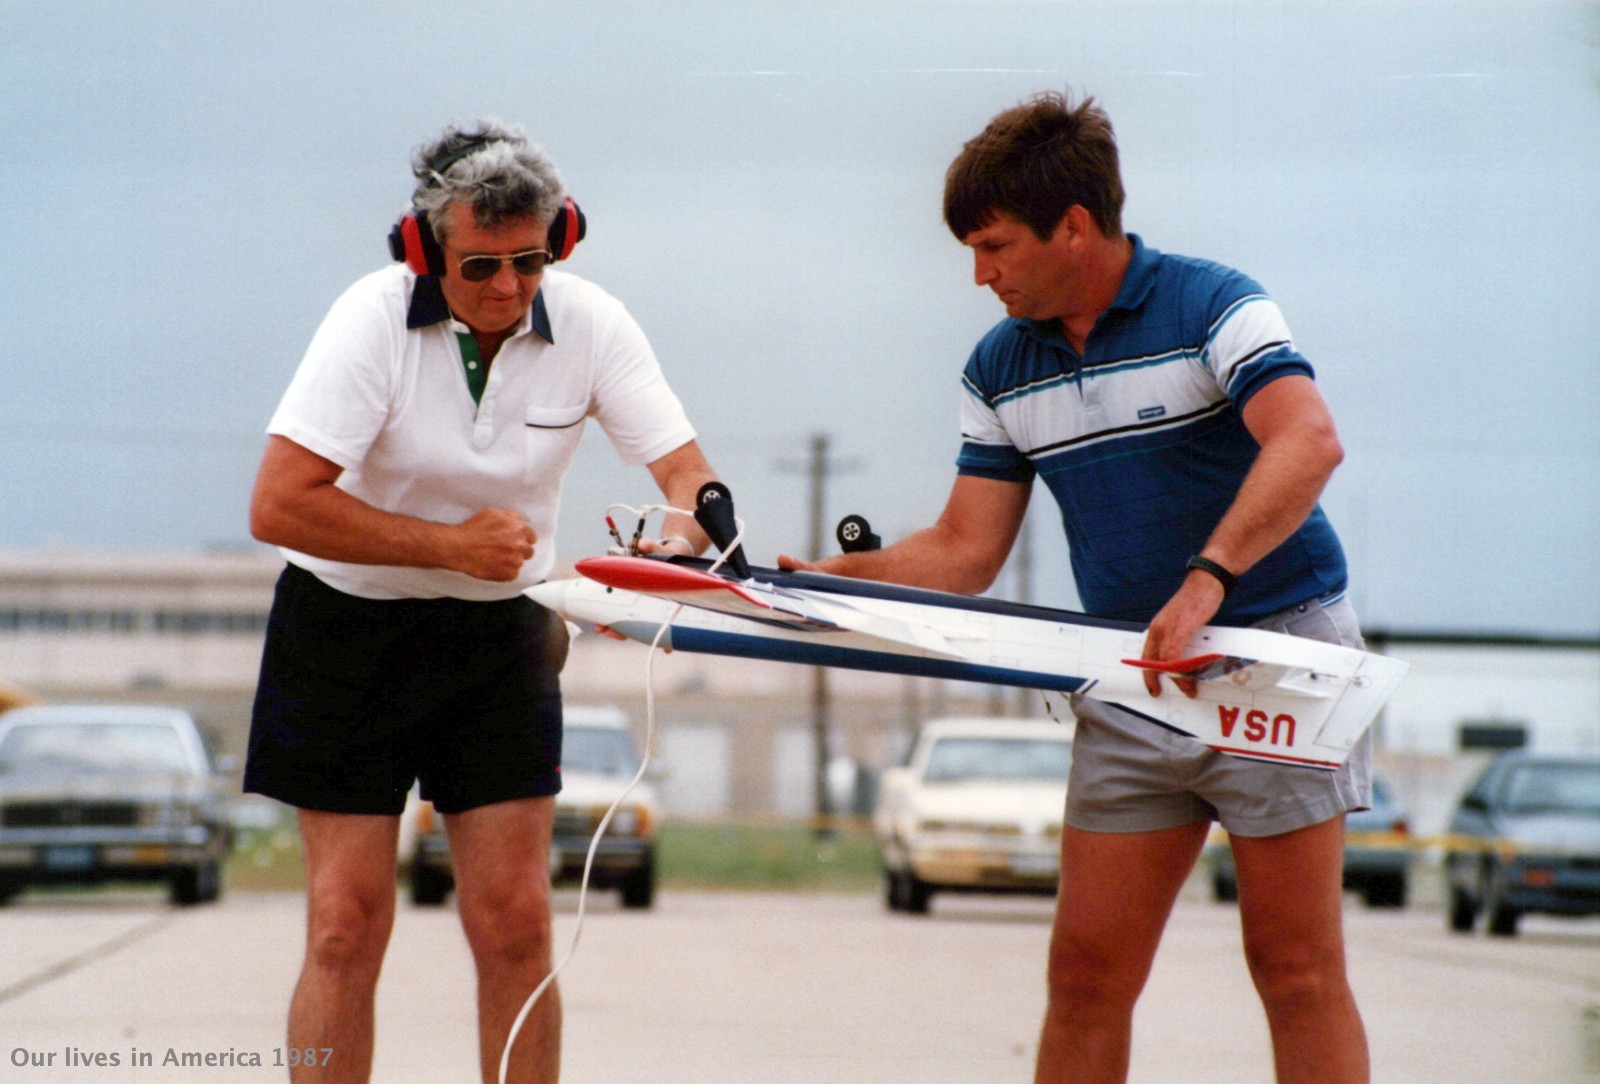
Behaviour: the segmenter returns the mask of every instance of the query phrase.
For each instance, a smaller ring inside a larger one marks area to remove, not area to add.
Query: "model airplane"
[[[581,576],[534,586],[528,594],[581,627],[649,644],[676,650],[1087,694],[1116,703],[1157,725],[1192,737],[1219,751],[1249,758],[1333,770],[1344,760],[1409,668],[1401,661],[1328,643],[1259,630],[1205,626],[1191,640],[1189,658],[1168,662],[1141,660],[1146,626],[1068,611],[822,574],[742,566],[737,573],[724,572],[703,559],[648,557],[624,554],[584,559],[575,565]],[[1142,679],[1146,669],[1195,680],[1198,694],[1150,696]]]

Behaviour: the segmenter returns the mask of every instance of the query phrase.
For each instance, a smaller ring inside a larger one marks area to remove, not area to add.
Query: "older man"
[[[254,537],[281,547],[288,564],[277,586],[255,706],[245,787],[298,806],[309,892],[307,953],[291,1004],[287,1046],[297,1052],[294,1081],[366,1081],[372,1068],[374,991],[393,921],[399,816],[414,781],[445,818],[454,857],[460,915],[477,969],[481,1076],[493,1082],[513,1020],[551,966],[548,855],[561,755],[560,667],[566,650],[564,626],[522,593],[550,573],[561,486],[587,419],[595,418],[625,463],[645,464],[671,505],[690,508],[699,487],[714,477],[645,337],[623,306],[599,287],[548,265],[571,253],[586,225],[547,156],[516,129],[487,122],[469,130],[449,129],[414,155],[414,203],[390,236],[399,263],[361,278],[338,299],[316,334],[272,421],[250,509]],[[553,1081],[558,1078],[560,1010],[554,988],[542,997],[512,1052],[513,1079]],[[663,527],[671,540],[644,540],[639,549],[694,553],[707,542],[689,517],[673,516]]]

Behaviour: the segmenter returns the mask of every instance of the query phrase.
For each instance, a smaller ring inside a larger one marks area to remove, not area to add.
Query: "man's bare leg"
[[[1207,836],[1209,823],[1199,822],[1164,831],[1120,834],[1087,832],[1067,827],[1063,831],[1061,884],[1049,956],[1047,1009],[1035,1075],[1035,1084],[1117,1084],[1127,1079],[1133,1009],[1147,979],[1166,920]]]
[[[316,1054],[290,1069],[293,1084],[364,1084],[370,1078],[374,1044],[374,992],[394,920],[398,817],[339,814],[301,810],[300,819],[308,886],[306,959],[290,1005],[288,1048]]]
[[[1343,816],[1292,832],[1265,838],[1234,837],[1231,841],[1238,873],[1240,908],[1247,962],[1267,1014],[1279,1084],[1364,1084],[1370,1077],[1369,1055],[1363,1023],[1347,978],[1342,929]]]
[[[554,806],[553,797],[502,802],[446,817],[451,841],[460,914],[477,969],[481,1064],[484,1084],[496,1084],[507,1035],[527,998],[552,969],[551,906],[548,862]],[[560,1063],[561,1013],[557,987],[553,984],[544,992],[519,1031],[508,1070],[508,1082],[556,1084]]]

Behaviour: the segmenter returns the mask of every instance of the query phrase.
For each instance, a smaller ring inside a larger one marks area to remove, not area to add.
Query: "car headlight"
[[[192,805],[163,803],[140,806],[139,821],[140,827],[163,828],[183,828],[199,823],[198,809]]]
[[[647,837],[652,831],[652,819],[648,807],[630,805],[618,808],[612,817],[608,831],[620,837]],[[596,820],[606,812],[603,808],[596,811]]]

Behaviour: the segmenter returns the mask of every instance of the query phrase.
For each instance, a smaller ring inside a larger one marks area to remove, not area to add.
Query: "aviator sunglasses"
[[[458,263],[458,269],[462,278],[468,281],[479,282],[488,280],[498,273],[503,263],[509,261],[514,271],[521,276],[529,277],[539,274],[553,259],[553,254],[545,249],[529,249],[506,256],[478,255],[464,257]]]

